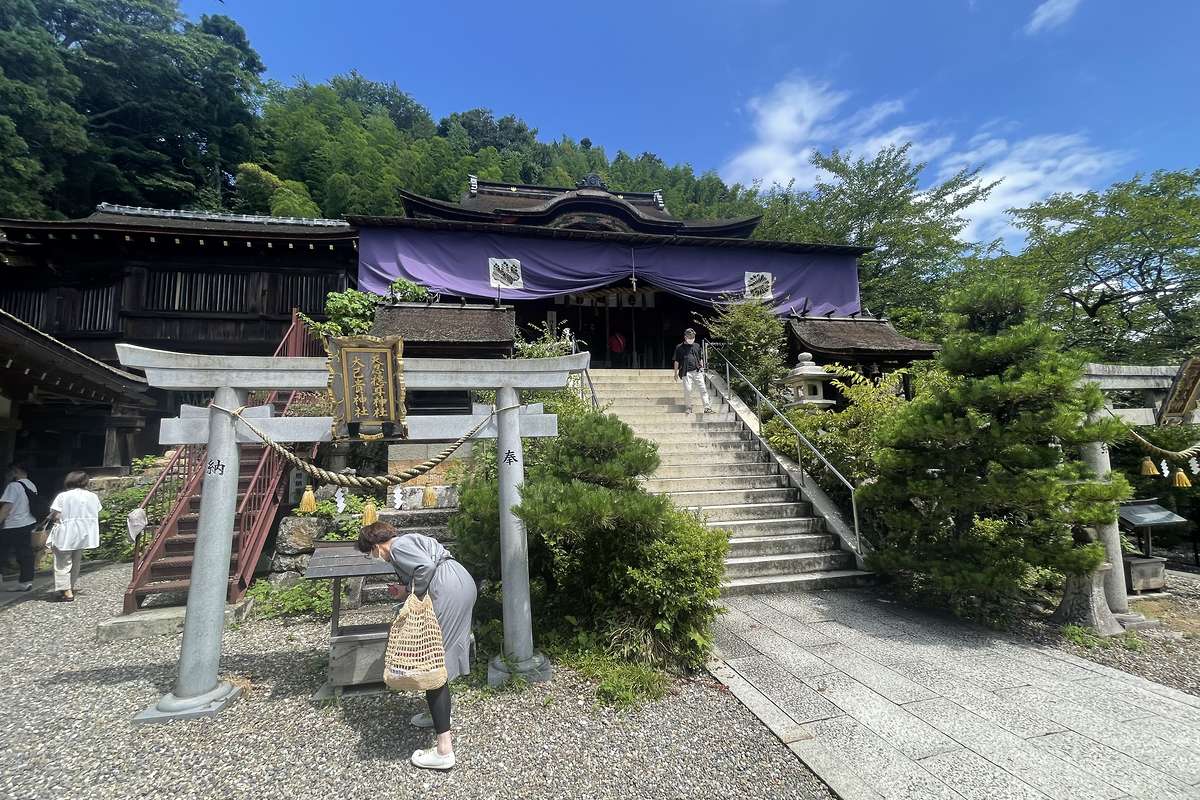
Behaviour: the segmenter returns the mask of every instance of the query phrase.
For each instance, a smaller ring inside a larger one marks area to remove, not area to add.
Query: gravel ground
[[[249,687],[249,694],[218,718],[135,728],[129,720],[171,686],[179,642],[178,636],[100,644],[94,625],[117,611],[129,568],[117,564],[83,575],[83,593],[74,604],[54,604],[36,596],[0,610],[0,709],[0,798],[161,798],[283,797],[292,799],[348,797],[427,798],[744,798],[832,798],[824,786],[731,695],[709,681],[679,681],[666,698],[623,713],[595,705],[590,687],[578,676],[562,669],[552,683],[513,693],[466,692],[455,695],[457,769],[447,774],[425,773],[407,764],[412,750],[431,744],[431,735],[408,727],[407,718],[424,706],[415,694],[362,697],[318,705],[309,698],[323,681],[328,630],[324,623],[253,620],[225,634],[223,671]]]
[[[1120,641],[1108,647],[1083,647],[1064,638],[1059,629],[1045,622],[1045,615],[1028,617],[1018,626],[1016,633],[1039,643],[1049,645],[1081,657],[1137,675],[1200,696],[1200,575],[1171,570],[1168,574],[1169,592],[1140,598],[1131,596],[1131,609],[1162,622],[1162,627],[1137,631],[1138,649],[1132,649]]]

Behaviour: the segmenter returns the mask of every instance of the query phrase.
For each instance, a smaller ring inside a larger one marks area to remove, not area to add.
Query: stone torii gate
[[[499,685],[518,675],[530,681],[547,680],[553,674],[548,660],[533,646],[526,532],[512,509],[519,502],[524,470],[521,436],[557,436],[557,418],[520,405],[519,390],[563,388],[572,374],[588,369],[590,353],[543,359],[405,359],[404,383],[409,389],[496,390],[496,415],[475,436],[498,439],[499,498],[504,638],[503,653],[489,662],[488,683]],[[215,715],[237,699],[240,690],[218,676],[238,484],[239,445],[262,443],[245,425],[218,408],[184,407],[179,418],[162,420],[160,444],[207,443],[208,451],[202,487],[197,537],[175,688],[134,720],[140,723]],[[229,410],[243,407],[251,390],[326,390],[330,378],[325,357],[231,357],[180,353],[119,344],[116,349],[122,366],[144,369],[149,385],[166,389],[214,392],[213,405]],[[332,417],[271,417],[271,407],[263,406],[242,411],[259,430],[276,441],[294,443],[328,441],[332,428]],[[408,416],[409,441],[454,441],[483,421],[487,415]]]

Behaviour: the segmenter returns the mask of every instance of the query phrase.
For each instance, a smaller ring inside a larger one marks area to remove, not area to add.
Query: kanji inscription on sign
[[[403,339],[398,336],[385,337],[357,336],[353,337],[328,337],[325,342],[328,358],[330,399],[334,407],[333,438],[369,440],[406,438],[405,413],[405,386],[403,376]]]

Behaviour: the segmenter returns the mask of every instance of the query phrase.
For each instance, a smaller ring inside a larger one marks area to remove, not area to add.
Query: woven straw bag
[[[442,632],[433,610],[431,597],[427,594],[422,600],[410,593],[390,629],[384,662],[384,680],[390,689],[404,691],[425,691],[439,688],[446,684],[445,652]]]

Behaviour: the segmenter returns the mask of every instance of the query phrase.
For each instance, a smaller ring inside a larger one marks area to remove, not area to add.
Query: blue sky
[[[699,171],[715,168],[726,180],[811,183],[815,176],[806,159],[813,148],[838,147],[866,155],[886,143],[912,140],[930,181],[961,166],[980,167],[988,179],[1005,179],[988,202],[972,210],[972,237],[1008,235],[1003,211],[1060,191],[1080,191],[1154,169],[1200,167],[1200,60],[1195,57],[1200,4],[1189,0],[835,0],[819,3],[782,0],[654,0],[581,4],[558,2],[502,3],[293,0],[183,0],[187,14],[225,13],[242,23],[268,66],[268,76],[289,83],[299,76],[315,81],[355,68],[372,79],[394,81],[428,107],[435,117],[478,106],[522,116],[544,139],[588,137],[610,153],[653,151],[669,162],[689,162]]]

